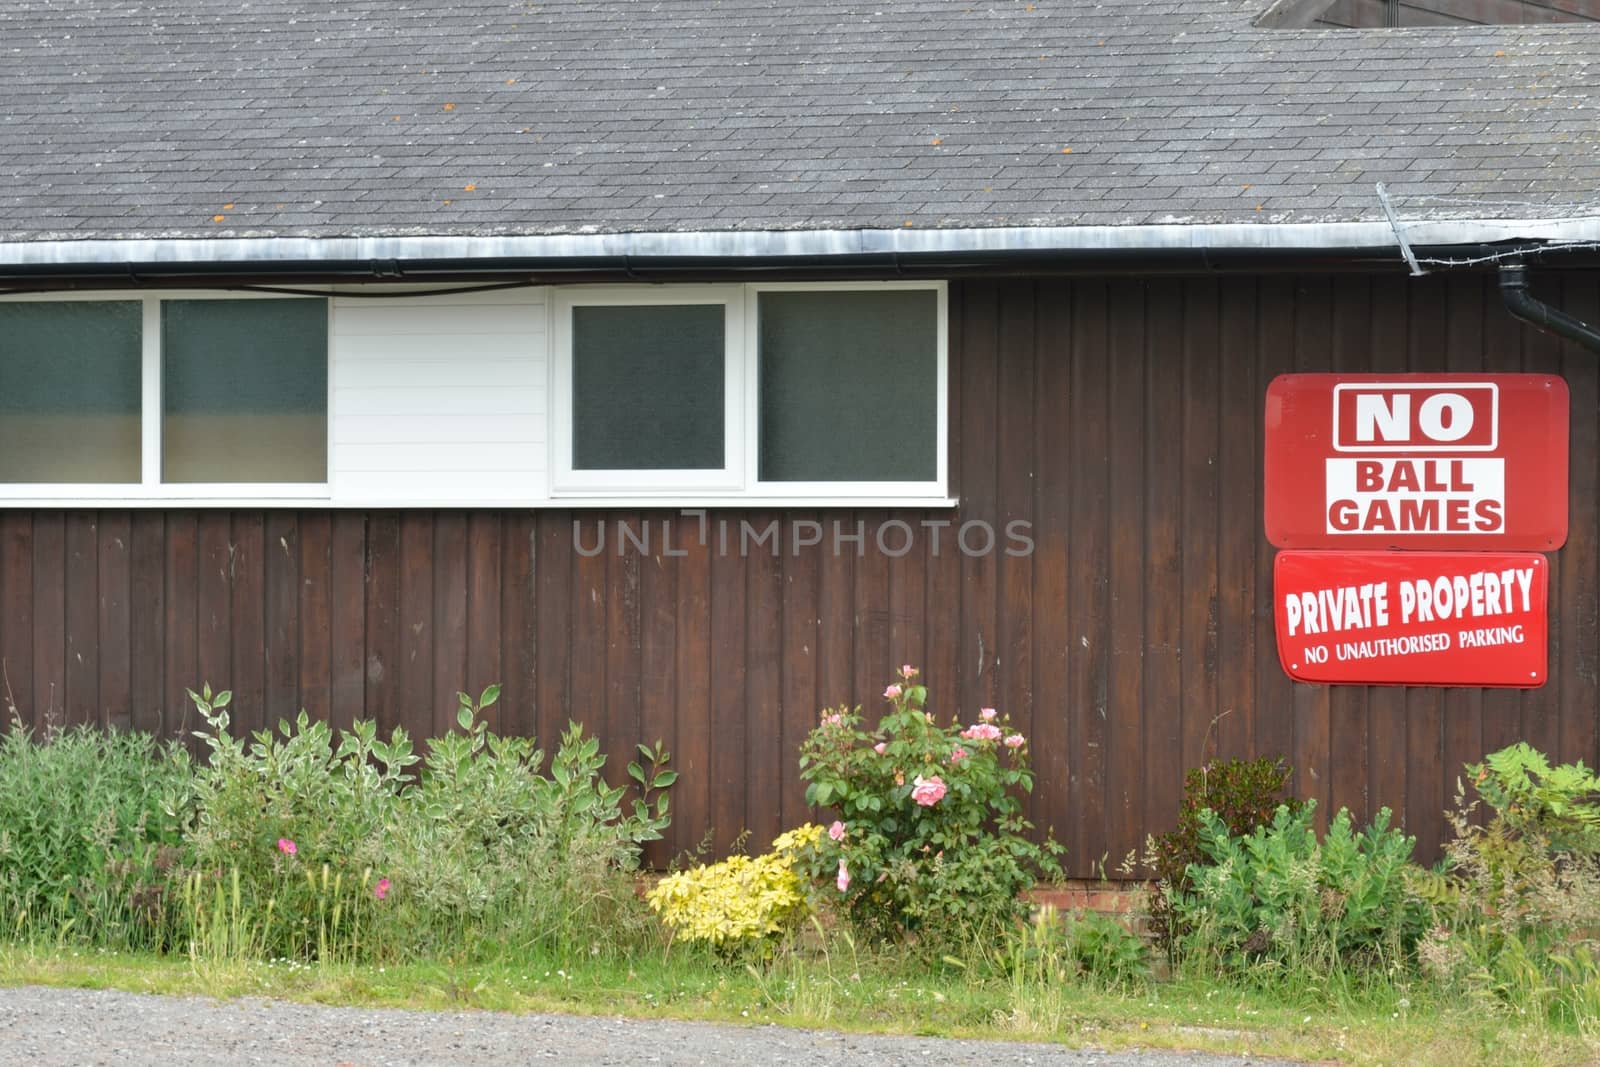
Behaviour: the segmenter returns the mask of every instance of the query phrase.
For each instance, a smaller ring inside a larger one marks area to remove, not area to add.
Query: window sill
[[[771,496],[698,494],[678,496],[561,495],[539,503],[535,507],[553,509],[666,509],[695,511],[741,509],[786,510],[830,509],[953,509],[959,505],[959,498],[938,495],[918,496],[887,495],[879,497],[862,495],[806,496]]]
[[[102,485],[23,487],[19,491],[0,493],[0,509],[85,509],[234,508],[331,506],[331,495],[328,486],[254,486],[238,485],[167,488],[157,491],[139,489],[119,494],[114,487]]]
[[[602,510],[702,512],[740,510],[814,511],[819,510],[951,510],[959,506],[958,498],[941,496],[900,497],[839,496],[835,497],[669,496],[592,496],[540,498],[377,498],[364,496],[335,498],[324,492],[313,494],[278,493],[253,495],[221,494],[116,496],[86,492],[77,494],[0,496],[0,512],[9,509],[61,510],[108,509],[146,510],[167,509],[279,509],[301,508],[339,510]]]

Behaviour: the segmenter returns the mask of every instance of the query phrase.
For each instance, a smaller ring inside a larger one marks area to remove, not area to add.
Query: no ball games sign
[[[1564,544],[1567,533],[1568,390],[1563,379],[1549,375],[1364,375],[1292,374],[1275,378],[1267,392],[1265,434],[1265,520],[1268,539],[1280,548],[1504,550],[1551,551]]]
[[[1298,681],[1327,684],[1537,687],[1548,677],[1548,563],[1542,553],[1560,548],[1567,538],[1569,392],[1563,379],[1549,375],[1366,375],[1290,374],[1273,380],[1266,397],[1264,516],[1268,539],[1279,548],[1274,571],[1275,627],[1283,670]]]
[[[1538,687],[1547,679],[1547,621],[1548,565],[1543,556],[1534,553],[1326,552],[1289,550],[1277,554],[1274,571],[1275,621],[1279,654],[1284,670],[1296,680],[1317,683]]]

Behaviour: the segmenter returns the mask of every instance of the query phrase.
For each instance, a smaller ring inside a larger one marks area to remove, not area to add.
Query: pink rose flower
[[[901,665],[900,672],[902,678],[908,680],[919,673],[917,669],[909,664]]]
[[[874,750],[877,754],[882,755],[886,753],[886,742],[880,742],[874,745]]]
[[[997,714],[996,709],[992,708],[984,708],[980,710],[980,718],[985,722],[993,721]]]
[[[380,901],[385,900],[390,890],[391,886],[390,880],[386,878],[380,878],[374,887],[374,896]]]
[[[850,876],[845,862],[842,858],[839,863],[838,871],[836,881],[838,891],[842,893],[847,892],[850,884]]]
[[[965,750],[958,746],[953,751],[949,758],[949,763],[953,765],[968,758],[968,754]]]
[[[827,715],[823,719],[823,724],[830,726],[839,726],[842,722],[842,715],[837,713]]]
[[[842,841],[846,835],[846,829],[842,821],[835,820],[828,829],[828,834],[831,839],[836,842]]]
[[[280,838],[277,843],[278,850],[283,854],[293,856],[297,854],[297,848],[296,844],[293,840],[285,838]]]
[[[995,741],[1000,739],[1002,735],[1000,728],[991,723],[984,722],[974,725],[960,732],[960,736],[964,739],[976,741]]]
[[[1025,744],[1025,739],[1023,735],[1019,734],[1012,734],[1004,738],[1004,744],[1013,749],[1019,748]]]
[[[884,691],[883,696],[887,699],[895,699],[901,696],[903,690],[901,685],[897,684],[890,684]]]
[[[913,800],[920,806],[930,807],[938,803],[946,794],[947,788],[939,776],[935,776],[925,779],[918,775],[914,780],[914,787],[911,794]]]

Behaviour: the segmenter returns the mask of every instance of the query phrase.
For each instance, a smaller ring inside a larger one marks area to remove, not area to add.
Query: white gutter
[[[1254,224],[1173,224],[1117,226],[1052,226],[970,229],[936,229],[590,233],[520,236],[448,236],[148,238],[0,242],[0,266],[50,266],[302,263],[347,261],[480,260],[551,260],[571,258],[701,258],[735,261],[746,258],[823,257],[880,254],[1135,251],[1334,251],[1400,246],[1389,222]],[[1474,245],[1506,241],[1600,242],[1600,217],[1555,219],[1468,219],[1403,222],[1405,241],[1414,246]]]

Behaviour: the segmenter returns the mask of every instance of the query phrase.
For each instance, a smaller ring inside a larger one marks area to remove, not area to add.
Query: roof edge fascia
[[[394,235],[386,236],[75,239],[0,242],[0,267],[60,268],[183,264],[229,266],[366,261],[449,261],[696,258],[735,265],[742,259],[827,258],[890,254],[905,255],[1039,253],[1316,251],[1334,253],[1402,246],[1389,222],[1370,222],[1189,224],[1180,222],[1122,226],[1050,226],[953,229],[889,229],[585,233],[533,235]],[[1401,225],[1406,244],[1419,247],[1527,242],[1600,242],[1600,216],[1556,219],[1467,219],[1404,221]]]

